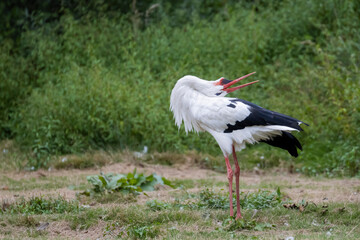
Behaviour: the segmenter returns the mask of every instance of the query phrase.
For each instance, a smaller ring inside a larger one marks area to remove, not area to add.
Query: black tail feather
[[[288,151],[292,156],[297,157],[298,155],[297,149],[298,147],[301,151],[302,149],[302,147],[299,141],[290,133],[283,131],[282,130],[282,135],[279,135],[269,139],[265,140],[261,140],[260,142],[263,142],[275,147],[278,147]]]

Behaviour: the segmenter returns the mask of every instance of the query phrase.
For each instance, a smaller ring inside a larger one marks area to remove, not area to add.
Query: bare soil
[[[250,171],[248,172],[242,172],[240,177],[241,191],[251,191],[251,189],[257,189],[263,185],[270,185],[274,188],[279,185],[282,192],[286,193],[292,200],[310,199],[314,202],[328,201],[341,202],[360,202],[360,179],[330,179],[326,178],[320,179],[311,178],[298,174],[291,174],[284,172],[279,173],[273,172],[263,172],[260,174]],[[210,179],[216,181],[220,181],[227,182],[226,174],[186,165],[182,166],[174,167],[159,165],[152,165],[142,164],[141,166],[128,163],[118,163],[105,166],[100,169],[76,170],[56,170],[46,171],[42,170],[31,172],[18,172],[2,173],[2,175],[12,179],[24,181],[24,185],[28,179],[38,178],[40,182],[48,178],[64,176],[69,178],[69,185],[81,182],[86,182],[86,176],[89,175],[99,174],[100,171],[106,173],[112,172],[115,173],[125,173],[133,171],[136,167],[138,172],[144,172],[147,174],[156,173],[171,180],[178,179]],[[13,191],[11,187],[0,184],[0,201],[7,200],[21,196],[28,197],[41,195],[46,196],[57,195],[61,195],[68,199],[74,199],[76,191],[65,188],[53,189],[49,190],[45,189],[35,189],[27,191]],[[162,190],[161,190],[149,194],[161,195],[163,193],[165,194],[170,190],[166,189]]]

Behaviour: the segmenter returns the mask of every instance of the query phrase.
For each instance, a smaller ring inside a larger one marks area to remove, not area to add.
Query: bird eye
[[[224,76],[223,78],[222,76],[219,80],[215,81],[214,85],[223,85]]]

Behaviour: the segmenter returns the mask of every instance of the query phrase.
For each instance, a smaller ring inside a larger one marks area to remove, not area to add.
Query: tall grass
[[[288,1],[252,4],[244,3],[226,5],[222,10],[203,18],[200,10],[192,12],[190,16],[179,8],[175,15],[170,15],[164,2],[155,11],[156,18],[141,29],[134,29],[134,21],[128,21],[128,15],[88,14],[74,20],[71,14],[66,14],[57,22],[42,25],[35,29],[26,31],[21,35],[19,48],[12,53],[11,42],[1,47],[1,86],[8,90],[2,95],[0,128],[11,133],[5,136],[14,137],[20,145],[30,148],[38,158],[49,154],[68,153],[108,147],[124,147],[139,149],[146,145],[157,151],[183,151],[192,149],[213,154],[220,154],[215,141],[207,134],[186,134],[174,126],[169,106],[169,95],[177,79],[189,73],[207,79],[216,79],[222,76],[231,79],[256,70],[260,84],[231,95],[259,104],[264,107],[296,117],[310,124],[305,133],[299,136],[304,145],[304,151],[297,160],[301,171],[313,174],[324,172],[331,175],[357,175],[360,168],[359,138],[360,128],[359,98],[360,94],[359,69],[360,56],[359,5],[356,1]],[[290,159],[285,153],[279,153],[282,159]],[[262,147],[265,154],[268,148]]]

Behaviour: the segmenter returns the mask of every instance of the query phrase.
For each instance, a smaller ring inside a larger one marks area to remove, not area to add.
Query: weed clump
[[[88,182],[93,185],[93,188],[82,193],[86,195],[103,194],[117,192],[138,194],[144,191],[155,191],[155,185],[159,184],[174,187],[169,180],[156,174],[152,174],[146,177],[143,173],[137,174],[136,169],[131,173],[126,174],[128,175],[120,174],[112,174],[112,173],[89,176],[87,178]]]
[[[257,221],[253,219],[249,220],[242,218],[244,219],[240,219],[236,220],[233,218],[227,218],[222,224],[223,229],[226,231],[235,231],[248,230],[263,231],[269,229],[275,228],[275,224],[257,222]]]
[[[240,192],[240,204],[242,208],[247,209],[261,209],[270,208],[281,204],[283,196],[282,195],[279,188],[277,190],[272,192],[265,190],[259,190],[258,192],[248,193]],[[215,193],[214,191],[207,189],[200,191],[200,196],[198,204],[199,208],[220,209],[229,209],[230,206],[228,196],[223,194]],[[236,200],[234,195],[233,202],[235,208]]]
[[[199,197],[200,197],[198,202],[197,204],[199,208],[219,209],[229,209],[230,207],[229,203],[229,199],[227,196],[220,194],[215,193],[213,190],[206,189],[201,191]]]
[[[92,226],[96,224],[100,218],[102,216],[105,214],[104,210],[100,208],[96,208],[94,209],[89,209],[85,211],[80,212],[79,214],[73,215],[68,215],[66,218],[69,223],[71,229],[75,230],[76,229],[81,230],[85,230]]]
[[[170,209],[172,206],[172,204],[163,202],[161,201],[159,201],[155,199],[155,200],[148,201],[147,200],[146,205],[150,210],[155,211],[160,211],[166,209]]]
[[[131,224],[125,227],[120,227],[118,223],[116,221],[115,223],[107,224],[107,225],[104,230],[103,236],[105,237],[109,236],[117,238],[121,238],[128,237],[132,239],[144,239],[155,238],[159,236],[160,232],[160,227],[157,225],[135,224]]]
[[[258,192],[250,193],[246,194],[242,193],[243,198],[241,198],[240,203],[241,207],[249,209],[260,209],[271,208],[276,206],[281,205],[283,199],[283,195],[280,191],[280,188],[277,188],[277,190],[272,192],[268,191],[260,190]]]
[[[179,209],[220,209],[227,210],[230,208],[229,199],[227,194],[217,193],[212,190],[208,189],[204,189],[198,195],[190,196],[191,198],[187,201],[181,201],[178,199],[171,203],[162,202],[157,200],[148,201],[146,204],[148,208],[153,211],[159,211],[172,208]],[[258,192],[248,193],[240,192],[240,200],[241,208],[246,209],[266,209],[274,207],[279,206],[283,203],[283,195],[278,187],[278,189],[274,191],[260,190]],[[235,207],[236,200],[235,197],[233,199],[234,209]]]
[[[2,209],[0,209],[2,213],[8,213],[8,212],[16,214],[56,214],[69,213],[69,212],[73,213],[77,213],[81,211],[81,207],[79,206],[79,202],[75,201],[76,200],[70,201],[66,201],[63,197],[53,198],[48,198],[48,199],[41,197],[33,197],[28,200],[22,199],[19,201],[12,204],[8,204]]]
[[[154,238],[158,236],[160,232],[159,227],[158,227],[155,225],[148,226],[146,225],[132,225],[128,228],[127,232],[128,236],[133,238],[138,239]]]

